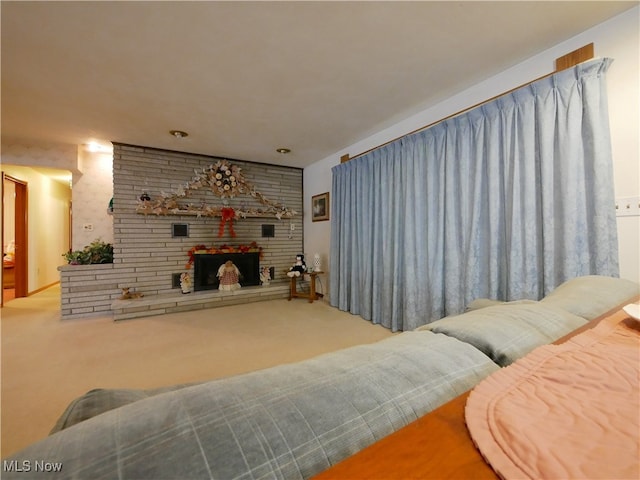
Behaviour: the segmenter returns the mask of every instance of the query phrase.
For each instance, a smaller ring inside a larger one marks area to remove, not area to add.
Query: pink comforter
[[[485,379],[471,393],[466,406],[465,417],[471,436],[484,457],[502,478],[587,479],[640,479],[640,325],[621,311],[605,320],[593,329],[578,335],[563,344],[540,347],[518,361]]]

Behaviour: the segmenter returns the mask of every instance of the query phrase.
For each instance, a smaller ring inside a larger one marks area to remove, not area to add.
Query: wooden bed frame
[[[401,479],[499,479],[497,475],[485,461],[475,446],[466,427],[464,411],[469,391],[459,396],[392,434],[375,443],[318,475],[312,480]],[[640,295],[621,304],[553,343],[559,344],[584,331],[592,328],[604,319],[616,314],[622,319],[626,317],[621,308],[626,304],[640,301]]]

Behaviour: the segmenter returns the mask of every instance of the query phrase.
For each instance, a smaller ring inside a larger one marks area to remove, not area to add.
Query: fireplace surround
[[[260,261],[258,252],[248,252],[246,253],[225,253],[219,254],[197,253],[194,256],[194,290],[197,291],[218,289],[219,285],[219,280],[217,276],[217,272],[221,265],[230,260],[234,263],[239,270],[241,275],[239,284],[242,286],[253,286],[260,285]]]

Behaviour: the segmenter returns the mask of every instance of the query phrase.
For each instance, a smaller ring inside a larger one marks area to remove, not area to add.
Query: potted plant
[[[112,244],[104,242],[99,239],[96,239],[90,244],[86,246],[81,250],[74,251],[70,250],[63,255],[69,265],[103,264],[108,263],[113,263],[113,248]]]

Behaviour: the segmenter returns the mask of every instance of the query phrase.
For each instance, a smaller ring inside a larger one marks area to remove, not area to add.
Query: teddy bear
[[[297,277],[305,273],[307,269],[303,254],[298,254],[296,257],[296,263],[292,266],[287,274],[290,278]]]

